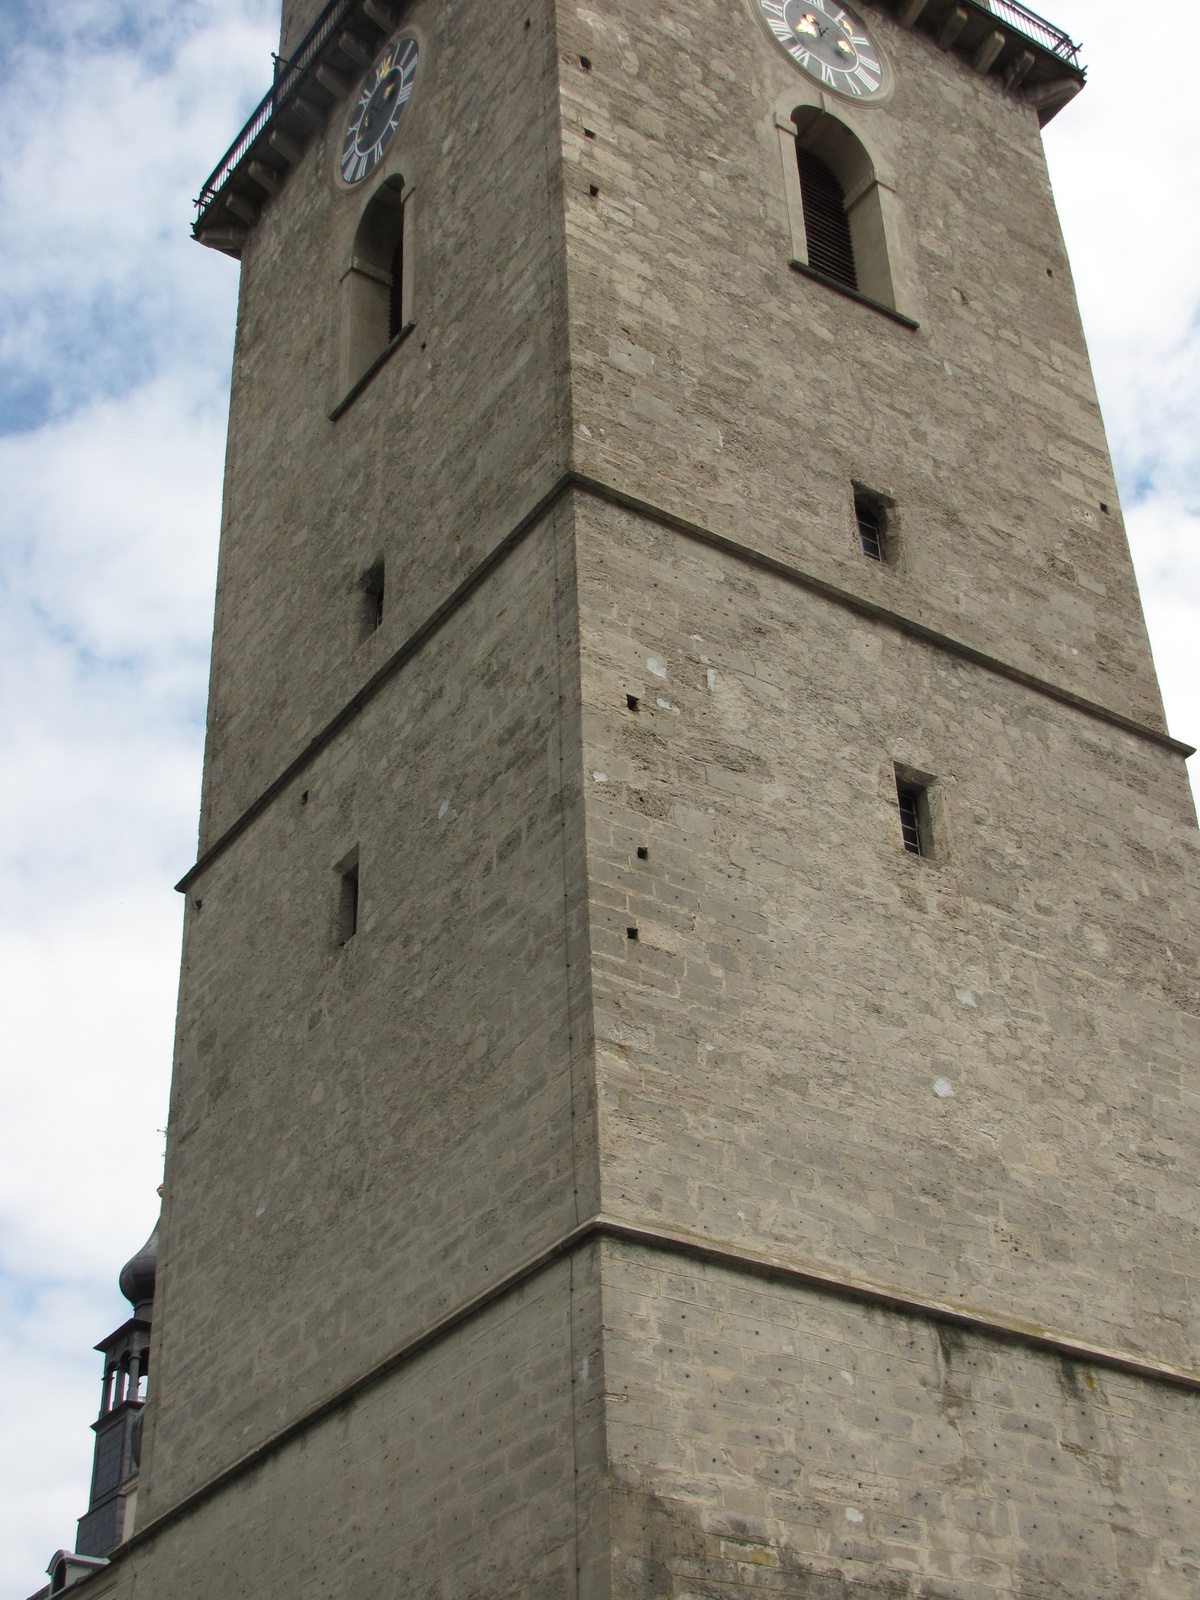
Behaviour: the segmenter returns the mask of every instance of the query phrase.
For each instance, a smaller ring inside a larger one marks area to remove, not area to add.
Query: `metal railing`
[[[285,63],[277,60],[274,84],[255,110],[239,135],[203,186],[195,203],[198,214],[203,213],[216,198],[234,171],[275,114],[301,82],[305,72],[331,35],[355,4],[357,0],[329,0],[293,55]]]
[[[1013,29],[1074,67],[1080,68],[1080,46],[1075,45],[1066,34],[1016,0],[976,0],[982,7],[1010,25]]]

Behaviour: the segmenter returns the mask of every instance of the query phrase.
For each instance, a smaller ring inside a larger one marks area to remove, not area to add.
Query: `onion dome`
[[[158,1244],[158,1228],[157,1223],[150,1237],[140,1250],[122,1268],[119,1278],[119,1286],[122,1293],[133,1305],[135,1317],[150,1321],[155,1290]]]

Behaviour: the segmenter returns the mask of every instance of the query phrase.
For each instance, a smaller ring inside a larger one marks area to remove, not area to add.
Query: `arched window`
[[[778,114],[793,245],[793,265],[806,273],[867,300],[910,327],[916,325],[898,306],[889,232],[897,223],[896,197],[888,183],[880,179],[870,154],[853,129],[818,105],[798,106],[788,117]]]
[[[402,179],[397,175],[386,180],[366,206],[355,235],[350,265],[343,277],[343,320],[341,390],[344,397],[335,414],[354,396],[412,325],[411,300],[411,265],[406,237],[411,231],[410,207]]]

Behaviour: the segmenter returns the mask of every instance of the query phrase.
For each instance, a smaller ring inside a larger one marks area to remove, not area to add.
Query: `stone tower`
[[[197,237],[242,262],[198,863],[181,883],[188,902],[138,1527],[88,1593],[198,1600],[251,1596],[634,1597],[1184,1597],[1200,1563],[1196,1173],[1200,1155],[1198,837],[1181,746],[1167,733],[1038,129],[1083,83],[1070,41],[1010,0],[856,0],[854,13],[778,0],[287,0],[276,86],[204,191]]]

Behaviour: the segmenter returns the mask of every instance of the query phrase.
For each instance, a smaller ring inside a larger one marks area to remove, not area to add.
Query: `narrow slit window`
[[[352,865],[344,866],[340,871],[337,914],[337,943],[344,947],[357,933],[359,905],[359,866],[356,858]]]
[[[858,282],[850,224],[846,213],[844,191],[836,175],[821,159],[797,143],[797,149],[808,260],[808,266],[857,293]]]
[[[384,616],[385,590],[385,564],[380,560],[363,575],[360,582],[360,640],[364,640],[381,627]]]

